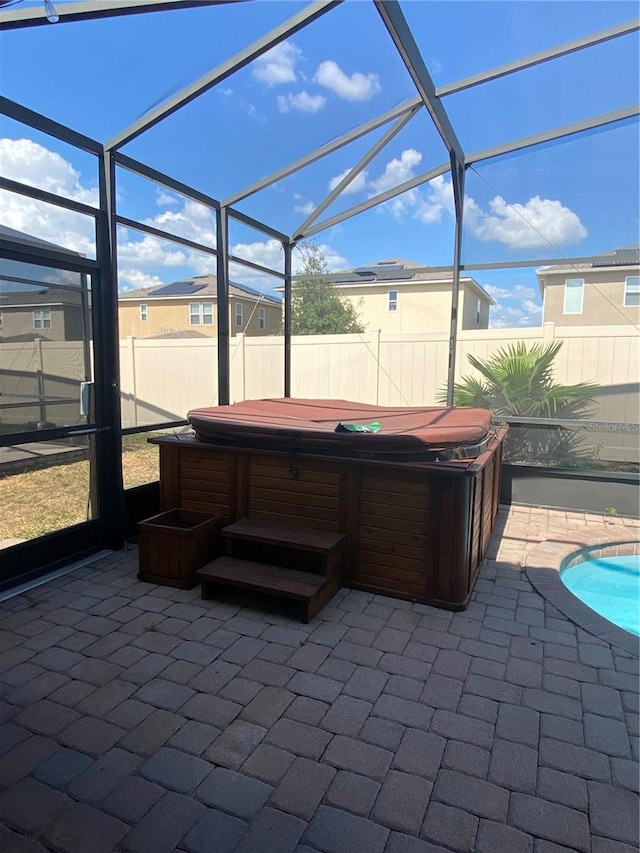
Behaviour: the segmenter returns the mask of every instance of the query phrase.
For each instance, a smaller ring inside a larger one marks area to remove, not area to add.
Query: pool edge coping
[[[637,533],[604,524],[600,527],[585,527],[549,538],[533,548],[526,555],[523,564],[527,577],[540,595],[547,600],[575,624],[598,639],[626,652],[636,658],[640,658],[640,638],[611,622],[587,606],[565,587],[560,578],[560,571],[567,559],[581,551],[596,549],[601,546],[615,546],[640,541]]]

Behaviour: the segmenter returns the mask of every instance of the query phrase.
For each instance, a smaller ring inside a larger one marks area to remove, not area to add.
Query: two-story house
[[[89,335],[91,294],[86,277],[80,273],[16,261],[3,257],[0,261],[0,342],[11,343],[36,341],[78,341]],[[0,224],[0,236],[20,244],[53,249],[57,252],[67,254],[72,258],[79,257],[78,253]]]
[[[217,281],[215,275],[204,275],[163,285],[119,293],[119,334],[121,339],[131,336],[142,338],[202,336],[215,338],[218,333],[217,308]],[[271,295],[263,294],[245,285],[229,283],[230,334],[234,336],[240,333],[257,336],[278,334],[282,322],[282,308],[280,299]]]
[[[640,321],[640,246],[636,244],[594,256],[589,263],[567,264],[541,268],[537,272],[538,282],[543,303],[543,322],[552,322],[564,326],[637,325]]]
[[[427,267],[402,259],[388,259],[333,274],[331,278],[335,287],[356,306],[360,321],[367,331],[379,330],[389,333],[436,331],[448,330],[451,320],[452,272],[430,271]],[[458,330],[488,329],[490,308],[496,302],[471,276],[460,275],[458,317]]]

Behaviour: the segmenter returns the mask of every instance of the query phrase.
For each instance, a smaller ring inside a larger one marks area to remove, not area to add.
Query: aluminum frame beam
[[[99,208],[95,207],[61,196],[57,195],[33,186],[0,176],[0,188],[18,195],[34,199],[81,214],[93,217],[94,221],[99,216],[100,212]]]
[[[327,143],[279,170],[227,198],[222,203],[226,205],[232,205],[283,179],[327,155],[364,136],[368,133],[422,105],[421,97],[415,97],[393,108],[386,112]]]
[[[132,173],[146,178],[205,206],[215,211],[221,206],[217,200],[179,181],[120,152],[113,152],[113,158],[116,165]]]
[[[198,243],[189,239],[137,221],[116,213],[115,218],[116,224],[141,233],[147,234],[161,240],[177,244],[201,253],[216,256],[218,255],[218,250],[213,247]]]
[[[278,272],[270,268],[229,253],[228,257],[229,263],[233,263],[238,265],[244,267],[258,271],[275,278],[281,279],[285,279],[285,274],[281,272]],[[230,281],[231,284],[235,283]]]
[[[229,296],[228,221],[226,208],[222,205],[216,212],[217,234],[217,243],[219,250],[217,257],[216,280],[218,329],[217,334],[218,349],[217,368],[218,392],[218,405],[228,405],[230,401],[230,335]]]
[[[79,273],[95,274],[99,268],[97,260],[85,258],[69,251],[52,249],[31,243],[13,241],[5,236],[0,236],[0,254],[8,259],[30,264],[35,264],[48,267],[57,268],[61,267]]]
[[[97,156],[101,156],[103,151],[102,144],[93,139],[75,131],[62,124],[5,97],[0,95],[0,113],[14,120]]]
[[[307,231],[305,237],[310,237],[326,229],[353,217],[397,196],[450,171],[450,163],[445,163],[435,168],[359,204],[328,219],[322,221]]]
[[[502,144],[470,154],[465,158],[465,165],[469,166],[496,157],[559,139],[582,132],[622,121],[640,115],[640,105],[634,105],[557,128],[507,143]]]
[[[229,207],[228,212],[229,217],[238,221],[279,241],[288,240],[287,235],[269,226],[242,212]]]
[[[407,21],[399,5],[398,0],[374,0],[375,5],[393,41],[411,76],[423,102],[429,113],[449,153],[454,155],[459,163],[464,163],[464,152],[442,103],[437,95],[435,86]]]
[[[294,235],[293,242],[303,239],[306,231],[341,193],[374,158],[404,127],[416,114],[423,107],[420,105],[398,119],[369,150],[315,209],[307,219],[300,225]]]
[[[470,88],[546,62],[601,43],[632,33],[640,28],[640,19],[635,20],[600,31],[591,35],[570,41],[556,47],[535,53],[523,58],[468,77],[435,89],[437,97],[443,97],[463,91]]]
[[[455,213],[454,254],[452,273],[451,307],[446,402],[447,406],[453,406],[454,402],[455,368],[457,348],[459,300],[462,244],[463,236],[464,188],[466,171],[464,165],[451,153],[451,166]]]
[[[113,17],[210,5],[217,5],[241,2],[246,0],[90,0],[90,2],[58,3],[56,9],[59,19],[58,23]],[[50,25],[42,5],[21,9],[11,9],[0,12],[0,31],[46,25]]]
[[[292,361],[292,350],[291,343],[292,321],[292,243],[287,240],[283,242],[285,276],[284,281],[283,313],[284,351],[284,397],[291,397]]]
[[[595,258],[594,254],[589,256],[569,257],[540,258],[517,261],[516,260],[490,263],[471,263],[461,264],[461,269],[465,271],[486,270],[491,270],[535,267],[560,266],[591,264]]]
[[[309,24],[316,20],[340,4],[343,0],[317,0],[266,34],[158,106],[111,139],[104,147],[109,150],[117,149],[131,141],[199,96],[207,91]]]

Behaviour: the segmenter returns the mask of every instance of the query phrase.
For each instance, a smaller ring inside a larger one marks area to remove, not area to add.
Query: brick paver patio
[[[432,853],[450,851],[489,853],[634,853],[638,848],[638,658],[576,626],[534,589],[522,568],[529,551],[555,534],[606,523],[602,516],[517,507],[501,510],[498,527],[468,610],[458,614],[344,588],[309,626],[292,619],[290,610],[267,611],[248,597],[201,602],[197,588],[189,592],[138,582],[136,548],[103,558],[0,604],[0,851],[14,853],[106,853],[110,851],[216,853]],[[630,539],[640,536],[637,520],[611,519],[611,534],[626,526]]]

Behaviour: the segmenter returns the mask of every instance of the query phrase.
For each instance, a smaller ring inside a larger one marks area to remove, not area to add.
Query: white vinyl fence
[[[385,334],[376,332],[352,335],[296,337],[292,339],[292,396],[307,398],[335,398],[387,405],[434,405],[447,380],[448,336],[444,333]],[[455,376],[474,374],[466,356],[470,353],[484,359],[499,348],[520,340],[530,343],[560,340],[564,342],[556,361],[556,381],[568,384],[589,380],[600,384],[592,419],[623,427],[603,430],[590,438],[603,459],[638,462],[638,433],[633,430],[640,420],[640,347],[637,332],[630,326],[562,327],[546,324],[543,328],[488,330],[459,333]],[[215,339],[127,339],[120,341],[122,427],[137,427],[184,419],[190,408],[217,405],[217,343]],[[0,343],[0,428],[11,429],[14,422],[80,423],[79,392],[84,373],[82,342],[40,342]],[[231,401],[283,396],[284,338],[238,336],[230,341]]]
[[[444,333],[385,334],[376,332],[351,335],[323,336],[299,336],[292,339],[292,396],[307,398],[335,398],[384,405],[434,405],[446,384],[448,357],[448,336]],[[634,425],[640,420],[640,351],[638,335],[628,326],[612,327],[562,328],[550,323],[541,328],[480,330],[459,333],[455,377],[474,374],[466,355],[485,358],[500,348],[520,340],[530,343],[564,341],[556,362],[555,380],[566,385],[589,380],[600,384],[592,420]],[[120,345],[123,427],[140,426],[184,418],[191,408],[217,405],[217,344],[215,339],[127,339]],[[238,336],[230,340],[231,401],[283,396],[284,338]],[[603,458],[638,461],[638,434],[630,430],[598,434],[592,441],[606,451]]]

